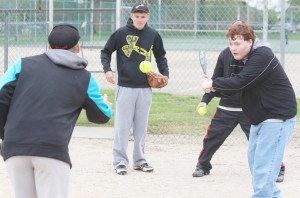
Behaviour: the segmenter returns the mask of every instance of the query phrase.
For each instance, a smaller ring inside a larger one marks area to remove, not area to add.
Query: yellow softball
[[[139,66],[141,72],[146,73],[150,72],[152,68],[152,66],[151,62],[147,61],[142,61]]]
[[[204,115],[207,113],[207,109],[203,107],[199,107],[198,110],[199,115],[203,116]]]

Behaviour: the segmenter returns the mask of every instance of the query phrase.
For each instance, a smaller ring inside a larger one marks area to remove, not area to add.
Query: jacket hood
[[[61,49],[48,49],[45,53],[51,61],[52,61],[56,64],[62,66],[72,69],[83,69],[88,65],[88,61],[85,59],[80,57],[74,53],[70,51]]]
[[[265,41],[261,41],[260,39],[256,38],[253,44],[253,46],[251,52],[260,47],[266,47],[271,48],[271,47],[270,43],[269,43]]]

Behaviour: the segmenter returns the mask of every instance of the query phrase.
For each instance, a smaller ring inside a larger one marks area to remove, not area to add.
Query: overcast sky
[[[282,0],[268,0],[268,9],[273,10],[273,9],[278,12],[282,11],[281,10],[281,2]],[[266,0],[244,0],[250,5],[248,6],[255,7],[258,9],[262,10],[264,6],[264,1]],[[285,9],[287,9],[289,5],[289,3],[288,5],[289,0],[283,0],[284,1],[286,2],[285,7]]]

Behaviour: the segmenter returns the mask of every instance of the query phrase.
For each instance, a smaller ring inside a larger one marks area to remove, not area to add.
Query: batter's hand
[[[208,105],[204,102],[200,102],[197,107],[196,109],[198,110],[200,107],[206,108],[207,106]]]
[[[103,99],[104,97],[104,102],[108,105],[112,107],[112,103],[108,101],[108,97],[107,94],[104,94]]]
[[[215,92],[215,91],[212,86],[213,81],[212,80],[209,76],[204,76],[202,84],[202,88],[205,92],[206,93]]]
[[[105,73],[106,80],[111,83],[114,84],[115,84],[115,82],[114,73],[111,71],[109,71]]]

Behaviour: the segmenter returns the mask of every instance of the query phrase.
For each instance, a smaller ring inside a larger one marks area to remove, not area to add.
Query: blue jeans
[[[284,121],[280,120],[268,120],[261,123],[257,125],[251,125],[249,141],[248,156],[248,160],[249,166],[252,176],[252,184],[254,192],[251,198],[281,198],[281,192],[277,187],[275,182],[280,170],[281,164],[283,159],[285,147],[294,127],[297,118],[293,118]]]

